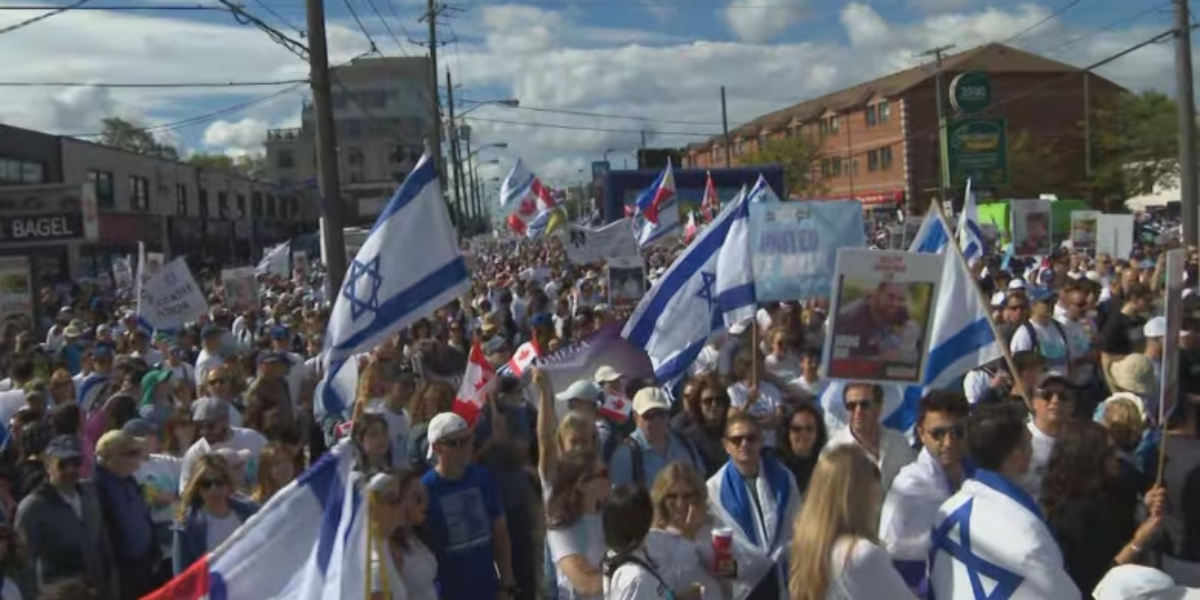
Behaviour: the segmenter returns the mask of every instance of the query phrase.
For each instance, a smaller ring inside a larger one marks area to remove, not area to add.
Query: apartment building
[[[730,166],[750,166],[742,162],[769,141],[800,136],[819,148],[808,167],[819,192],[788,190],[793,195],[857,199],[870,208],[893,208],[908,205],[909,210],[924,212],[932,198],[942,198],[941,139],[938,116],[936,65],[926,64],[816,98],[754,119],[729,133]],[[1059,193],[1086,193],[1088,171],[1084,123],[1090,107],[1097,107],[1124,91],[1119,85],[1071,66],[1001,44],[990,44],[945,57],[941,64],[944,113],[949,123],[948,157],[962,145],[991,147],[991,155],[981,151],[978,163],[962,162],[962,168],[952,169],[950,197],[960,195],[965,175],[973,174],[973,188],[1003,198],[1012,181],[1022,177],[1020,162],[1008,152],[1012,139],[1021,134],[1031,145],[1050,144],[1062,149],[1053,166],[1037,175]],[[948,98],[950,83],[963,73],[986,77],[990,99],[986,109],[968,114],[958,111]],[[725,142],[721,136],[686,148],[685,165],[696,168],[725,167]],[[986,166],[987,159],[997,163],[993,169]]]

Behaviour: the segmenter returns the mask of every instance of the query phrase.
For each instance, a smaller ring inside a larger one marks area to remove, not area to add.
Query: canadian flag
[[[537,359],[541,357],[541,350],[534,339],[521,345],[517,350],[513,357],[508,361],[508,366],[513,376],[519,378]]]
[[[690,244],[698,232],[698,226],[696,220],[696,214],[693,212],[689,214],[687,223],[685,227],[683,239],[685,244]]]
[[[632,404],[628,399],[623,396],[606,392],[604,395],[604,402],[600,410],[601,413],[604,417],[617,424],[623,424],[628,420],[632,412]]]
[[[462,416],[469,425],[473,425],[483,406],[496,378],[495,371],[485,357],[480,342],[476,339],[471,348],[463,378],[452,406],[452,412]]]

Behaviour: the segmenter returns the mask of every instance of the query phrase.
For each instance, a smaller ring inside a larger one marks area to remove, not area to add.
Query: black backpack
[[[1033,345],[1033,350],[1038,356],[1042,356],[1040,343],[1036,329],[1029,320],[1024,320],[1017,328],[1024,329],[1029,335]],[[1069,359],[1070,349],[1070,342],[1065,329],[1057,320],[1051,319],[1051,323],[1061,336]]]

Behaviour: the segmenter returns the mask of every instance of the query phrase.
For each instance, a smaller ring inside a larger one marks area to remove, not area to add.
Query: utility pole
[[[458,218],[456,222],[461,236],[466,220],[463,200],[460,155],[458,150],[459,144],[458,126],[455,120],[452,77],[449,69],[446,69],[446,77],[448,114],[449,156],[449,163],[454,181],[454,211]]]
[[[1174,6],[1176,45],[1175,71],[1177,90],[1178,157],[1180,168],[1180,185],[1184,238],[1186,245],[1196,245],[1200,235],[1198,218],[1197,195],[1196,130],[1192,73],[1191,40],[1191,22],[1187,0],[1174,0]]]
[[[437,48],[439,44],[437,36],[437,18],[445,8],[434,0],[427,0],[427,10],[421,19],[427,23],[429,42],[421,42],[417,40],[409,40],[415,43],[423,45],[427,44],[429,48],[432,127],[430,142],[430,150],[438,171],[442,192],[449,198],[449,193],[446,187],[446,174],[441,143],[441,129],[442,125],[439,89]],[[451,220],[457,225],[457,215],[451,210]]]
[[[326,298],[336,298],[337,291],[341,288],[346,270],[346,253],[343,228],[343,202],[341,194],[337,154],[336,132],[332,109],[331,78],[328,61],[324,6],[322,0],[306,0],[311,89],[313,100],[316,131],[318,174],[318,184],[322,212],[321,233],[325,248]]]
[[[944,110],[944,95],[945,95],[942,66],[945,52],[954,48],[954,44],[936,47],[918,54],[917,57],[924,57],[931,56],[935,57],[935,90],[940,150],[940,166],[941,176],[939,201],[944,201],[948,199],[948,195],[952,187],[948,156],[947,122]]]
[[[720,90],[723,133],[723,138],[725,165],[726,169],[731,167],[731,152],[728,125],[726,95],[726,90],[725,86],[721,86]]]
[[[466,146],[465,158],[466,162],[466,175],[464,182],[467,192],[468,203],[473,220],[478,221],[482,215],[478,202],[478,198],[474,192],[474,161],[472,153],[471,138],[472,130],[469,126],[465,126],[463,136]]]

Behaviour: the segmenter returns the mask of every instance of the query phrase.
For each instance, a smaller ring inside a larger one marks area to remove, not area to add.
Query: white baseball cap
[[[623,375],[618,370],[611,366],[607,365],[601,365],[596,371],[593,378],[595,382],[604,383],[613,382],[619,380]]]
[[[1007,286],[1009,291],[1016,290],[1026,290],[1026,284],[1024,280],[1020,279],[1012,279]]]
[[[566,402],[576,399],[590,400],[596,402],[600,398],[602,391],[594,382],[586,380],[578,380],[574,382],[562,392],[556,395],[557,401]]]
[[[430,422],[427,429],[427,439],[431,447],[438,442],[458,432],[466,431],[468,428],[466,421],[460,416],[454,413],[444,412],[436,415]]]
[[[1157,316],[1148,320],[1143,327],[1144,336],[1148,338],[1161,338],[1166,336],[1167,328],[1165,317]]]
[[[648,412],[656,409],[669,410],[669,404],[667,396],[661,389],[654,387],[648,387],[640,390],[636,393],[633,399],[633,411],[639,415],[643,415]]]
[[[1093,596],[1097,600],[1200,600],[1200,590],[1180,586],[1167,574],[1156,569],[1137,565],[1122,565],[1110,569],[1094,590]]]

